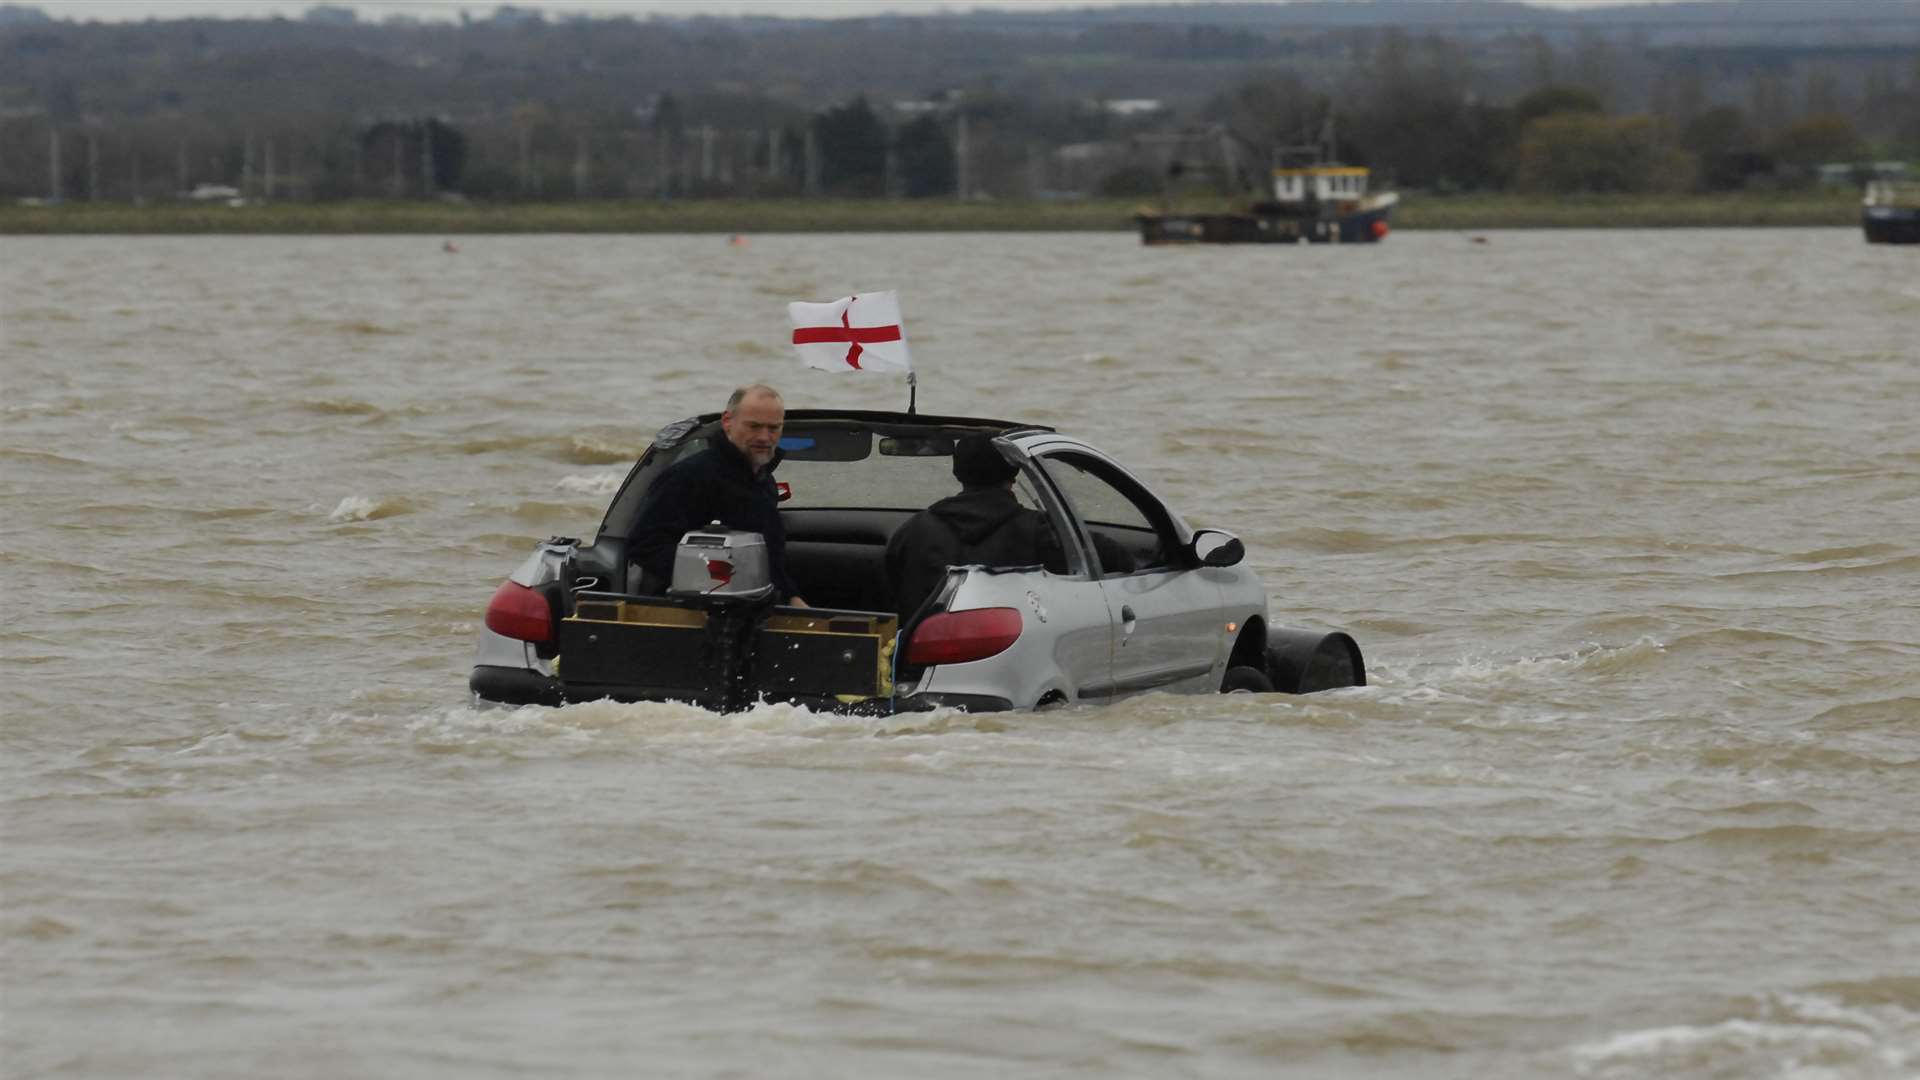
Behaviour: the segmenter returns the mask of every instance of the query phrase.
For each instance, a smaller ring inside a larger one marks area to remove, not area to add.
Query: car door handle
[[[1136,614],[1130,605],[1123,605],[1120,612],[1123,631],[1123,644],[1125,643],[1124,638],[1129,638],[1137,625]]]

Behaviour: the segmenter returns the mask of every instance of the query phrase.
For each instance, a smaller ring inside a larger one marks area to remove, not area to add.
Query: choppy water
[[[1920,1075],[1920,252],[1864,245],[1855,230],[1397,235],[1376,249],[1144,250],[1126,236],[635,237],[431,238],[0,239],[0,1075],[36,1076],[909,1076],[1894,1078]],[[898,287],[922,375],[921,408],[1049,422],[1114,449],[1197,522],[1237,529],[1289,621],[1350,629],[1369,654],[1373,686],[1312,697],[1168,698],[1040,715],[851,720],[774,707],[724,719],[669,705],[470,711],[463,690],[477,616],[493,588],[541,535],[590,532],[622,470],[661,423],[717,407],[734,383],[770,378],[794,405],[901,406],[900,383],[801,372],[785,350],[785,302]]]

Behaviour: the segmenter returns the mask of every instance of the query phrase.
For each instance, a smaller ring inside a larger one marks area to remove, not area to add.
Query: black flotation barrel
[[[1277,692],[1301,694],[1342,687],[1366,685],[1365,665],[1360,648],[1352,637],[1344,632],[1275,627],[1268,631],[1266,658],[1267,672]]]

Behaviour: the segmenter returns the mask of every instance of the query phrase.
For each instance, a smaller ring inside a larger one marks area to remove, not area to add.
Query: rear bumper
[[[569,696],[559,680],[531,669],[477,664],[472,670],[468,684],[472,694],[482,702],[512,706],[533,705],[559,706],[570,701],[602,700],[633,701],[687,701],[684,693],[637,691],[633,688],[578,688]],[[782,699],[817,710],[867,715],[884,715],[896,712],[926,712],[945,707],[972,712],[999,712],[1013,709],[1011,700],[989,695],[949,693],[922,693],[894,700],[877,698],[848,703],[829,696],[791,695]],[[712,707],[706,703],[695,701],[689,703]]]
[[[1010,700],[996,696],[972,694],[928,692],[895,699],[895,712],[925,712],[940,708],[954,708],[969,712],[997,712],[1008,711],[1015,708]]]

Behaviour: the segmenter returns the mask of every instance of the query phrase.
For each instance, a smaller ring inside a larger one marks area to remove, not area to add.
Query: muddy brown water
[[[22,1076],[910,1076],[1895,1078],[1920,1071],[1920,260],[1841,230],[1407,233],[1370,248],[1145,250],[1124,234],[574,237],[361,238],[0,238],[0,961],[0,1074]],[[796,406],[901,407],[900,381],[803,372],[786,347],[785,302],[898,288],[928,410],[1052,423],[1112,450],[1190,518],[1241,534],[1283,620],[1352,631],[1370,659],[1370,687],[1314,696],[1156,697],[1037,715],[841,719],[778,706],[721,718],[670,704],[474,711],[463,694],[475,626],[491,590],[542,535],[591,532],[621,473],[660,424],[717,407],[737,382],[773,380]]]

